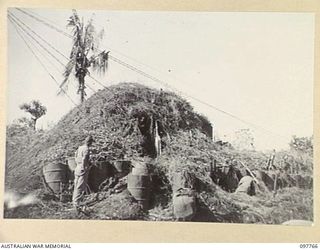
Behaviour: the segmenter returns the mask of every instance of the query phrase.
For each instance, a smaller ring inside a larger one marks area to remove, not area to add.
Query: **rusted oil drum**
[[[113,166],[110,162],[106,161],[99,161],[94,163],[94,165],[90,170],[88,178],[88,183],[90,187],[90,188],[93,192],[97,192],[99,191],[99,187],[102,182],[111,177],[114,175],[114,170]]]
[[[69,157],[67,160],[67,162],[68,166],[71,171],[74,171],[77,165],[74,157]]]
[[[132,170],[132,174],[135,175],[147,175],[145,176],[149,175],[149,173],[148,168],[144,167],[145,168],[138,167],[134,167]]]
[[[173,207],[174,217],[179,220],[191,220],[194,216],[196,213],[196,199],[192,191],[188,194],[184,193],[185,194],[177,194],[173,196]]]
[[[68,184],[68,172],[69,170],[67,165],[60,163],[51,163],[43,167],[43,173],[45,181],[49,187],[53,192],[57,194],[61,192],[61,186],[64,185]]]
[[[146,175],[137,175],[129,174],[128,177],[128,189],[132,196],[141,204],[144,209],[148,208],[149,199],[150,195],[150,176]]]

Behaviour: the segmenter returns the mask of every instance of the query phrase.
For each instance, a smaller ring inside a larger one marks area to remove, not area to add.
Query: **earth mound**
[[[6,188],[26,192],[37,190],[41,197],[47,197],[43,194],[42,169],[46,164],[53,162],[65,162],[83,142],[87,135],[92,135],[95,140],[93,148],[92,161],[129,160],[135,162],[148,163],[149,171],[153,177],[152,194],[148,213],[139,210],[125,188],[119,193],[115,190],[103,190],[86,198],[94,200],[90,213],[83,219],[132,219],[159,220],[174,220],[172,213],[172,198],[174,177],[176,173],[186,173],[186,182],[192,183],[196,194],[198,211],[193,220],[209,222],[259,223],[278,224],[291,218],[311,220],[313,216],[312,203],[312,191],[293,188],[286,188],[279,191],[276,197],[265,189],[257,192],[256,196],[251,196],[226,192],[212,180],[211,172],[214,161],[222,165],[231,160],[236,159],[242,162],[252,170],[261,168],[265,163],[267,156],[260,152],[235,150],[229,143],[212,142],[212,126],[206,117],[195,112],[192,106],[185,100],[173,93],[149,88],[136,83],[122,83],[99,91],[67,114],[49,131],[24,131],[23,136],[17,136],[14,130],[7,130],[6,161]],[[55,201],[42,199],[42,203],[28,208],[33,218],[77,218],[68,211],[71,204],[60,204]],[[150,135],[156,127],[161,138],[162,154],[157,156]],[[7,217],[19,217],[19,215],[10,213]],[[135,212],[126,211],[126,207]],[[28,217],[24,210],[23,217]],[[300,202],[302,196],[305,204]],[[105,198],[97,199],[99,195]],[[108,213],[104,210],[109,207]]]

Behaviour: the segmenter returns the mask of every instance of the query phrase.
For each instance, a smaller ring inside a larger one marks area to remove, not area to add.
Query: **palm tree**
[[[63,91],[63,87],[65,87],[72,72],[78,80],[78,89],[77,94],[80,94],[81,103],[83,102],[86,95],[85,88],[86,88],[85,81],[86,74],[90,74],[89,68],[100,73],[105,73],[108,67],[108,52],[102,51],[101,53],[99,50],[99,44],[105,34],[103,28],[98,34],[93,25],[93,19],[91,18],[85,26],[83,19],[81,21],[75,9],[72,14],[68,21],[67,27],[71,27],[73,34],[73,46],[70,55],[70,59],[66,66],[64,73],[64,79],[60,87],[60,92]]]

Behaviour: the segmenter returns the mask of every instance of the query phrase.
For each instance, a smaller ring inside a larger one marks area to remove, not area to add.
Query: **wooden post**
[[[247,168],[246,169],[257,184],[259,185],[259,182],[256,178],[252,171],[240,161],[239,161],[243,167]]]
[[[156,153],[156,157],[159,157],[161,154],[161,139],[158,132],[158,122],[156,119],[155,123],[154,132],[154,145]]]
[[[273,167],[274,163],[275,155],[276,151],[274,149],[268,160],[267,165],[267,170],[269,170]]]
[[[278,175],[276,172],[275,176],[274,185],[274,189],[273,192],[274,190],[273,196],[275,196],[277,192],[277,183]]]

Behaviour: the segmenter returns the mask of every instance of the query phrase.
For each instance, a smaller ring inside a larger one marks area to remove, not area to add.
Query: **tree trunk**
[[[84,90],[82,88],[81,93],[81,103],[83,103],[84,99]]]
[[[85,96],[85,88],[84,77],[81,73],[78,79],[79,83],[79,87],[80,97],[81,103],[83,103]]]
[[[32,118],[33,123],[32,121],[32,127],[35,132],[36,129],[36,123],[37,119],[36,118]]]

